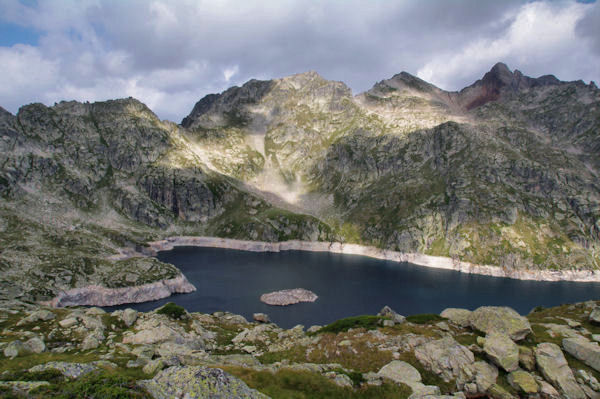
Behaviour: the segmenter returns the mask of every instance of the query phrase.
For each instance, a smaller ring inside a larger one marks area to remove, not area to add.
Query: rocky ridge
[[[268,322],[249,322],[241,316],[223,312],[211,314],[188,313],[174,305],[168,305],[151,312],[143,313],[128,309],[107,313],[99,308],[73,308],[55,309],[13,301],[2,303],[0,310],[0,396],[9,392],[18,397],[47,397],[85,386],[89,393],[96,381],[102,381],[103,389],[123,389],[121,397],[167,398],[176,396],[195,397],[284,397],[288,394],[328,397],[468,398],[475,397],[506,398],[596,398],[600,391],[600,366],[598,362],[600,327],[590,316],[600,305],[594,301],[545,309],[537,308],[525,317],[508,308],[484,307],[473,310],[455,309],[442,312],[446,317],[431,315],[400,316],[386,306],[378,316],[364,316],[338,321],[324,327],[314,326],[307,329],[300,325],[287,330]],[[359,322],[353,329],[351,319]]]
[[[287,241],[352,244],[370,248],[366,252],[413,254],[415,259],[493,275],[540,279],[595,279],[599,264],[600,202],[598,171],[600,92],[594,84],[560,81],[551,75],[532,79],[499,63],[476,83],[458,92],[447,92],[405,72],[376,84],[372,89],[355,97],[344,83],[328,81],[313,71],[270,81],[253,81],[201,99],[180,125],[159,119],[146,106],[133,98],[94,103],[62,102],[50,107],[39,104],[24,105],[15,116],[0,109],[0,297],[45,302],[73,289],[138,287],[182,277],[178,270],[151,257],[126,256],[151,253],[147,243],[175,236],[220,237],[274,243]]]

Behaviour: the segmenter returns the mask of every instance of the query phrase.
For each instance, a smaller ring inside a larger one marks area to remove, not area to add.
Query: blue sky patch
[[[0,23],[0,46],[9,47],[18,44],[27,44],[37,46],[40,35],[38,31],[18,25],[10,23]]]

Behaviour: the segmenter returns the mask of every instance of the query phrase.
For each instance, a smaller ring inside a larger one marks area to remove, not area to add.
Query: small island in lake
[[[265,303],[269,305],[281,306],[285,306],[294,304],[302,302],[314,302],[318,297],[314,292],[301,288],[296,288],[294,289],[290,289],[272,292],[261,295],[260,300]]]

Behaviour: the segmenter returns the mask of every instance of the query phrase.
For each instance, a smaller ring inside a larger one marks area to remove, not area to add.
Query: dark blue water
[[[600,298],[600,283],[548,282],[525,281],[466,274],[453,271],[427,268],[410,264],[377,260],[361,256],[297,251],[288,251],[277,253],[261,253],[224,249],[189,247],[178,247],[173,250],[159,253],[159,259],[177,266],[197,289],[194,293],[177,295],[158,301],[123,306],[147,312],[171,300],[191,311],[207,313],[224,310],[243,315],[250,320],[255,312],[265,312],[279,325],[288,328],[298,324],[308,326],[316,324],[323,325],[344,317],[363,314],[376,314],[384,305],[388,305],[401,314],[438,313],[448,307],[474,309],[483,305],[502,305],[512,307],[523,315],[539,304],[545,307]],[[306,288],[320,296],[315,303],[302,303],[285,307],[269,306],[259,301],[260,294],[290,288]]]

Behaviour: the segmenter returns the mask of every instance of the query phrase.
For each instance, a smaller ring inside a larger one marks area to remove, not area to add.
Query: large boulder
[[[143,344],[156,344],[168,341],[182,342],[184,339],[180,333],[164,325],[161,325],[155,328],[145,329],[140,331],[135,334],[123,337],[123,343],[128,344],[140,345]]]
[[[520,366],[529,371],[535,370],[535,358],[534,351],[530,348],[523,346],[519,346],[519,362]]]
[[[263,313],[254,313],[253,316],[253,320],[254,320],[261,323],[271,323],[271,319],[270,318],[267,314]]]
[[[417,369],[408,363],[404,362],[405,361],[394,360],[381,368],[377,374],[382,377],[388,378],[395,382],[404,384],[410,387],[413,391],[411,398],[421,397],[429,395],[439,395],[441,392],[439,387],[431,385],[424,385],[421,381],[421,376]]]
[[[552,343],[542,343],[536,346],[535,355],[538,368],[546,380],[550,382],[555,387],[568,399],[585,399],[586,395],[577,383],[573,374],[559,346]]]
[[[518,347],[506,334],[500,333],[489,333],[486,337],[483,349],[488,357],[492,362],[506,371],[509,372],[516,370],[519,366],[519,351]]]
[[[121,315],[121,318],[125,325],[128,327],[132,326],[134,324],[138,317],[138,312],[135,310],[130,308],[126,308]]]
[[[41,309],[33,312],[28,316],[18,322],[16,326],[19,326],[30,323],[34,323],[40,321],[48,321],[53,319],[56,317],[54,313],[50,311],[45,309]]]
[[[68,317],[64,319],[59,321],[59,323],[60,327],[65,328],[69,328],[75,326],[78,322],[77,318],[73,317]]]
[[[520,393],[525,394],[534,394],[538,392],[539,388],[538,384],[534,377],[526,371],[521,370],[517,370],[510,373],[507,378],[510,385],[516,390]]]
[[[41,353],[46,351],[46,346],[44,342],[41,338],[37,337],[32,337],[24,343],[25,347],[29,352],[34,353]]]
[[[393,360],[379,370],[378,374],[382,376],[390,379],[396,382],[404,383],[411,382],[421,382],[421,376],[418,370],[408,363],[403,361],[397,360]]]
[[[563,339],[562,344],[565,351],[576,358],[580,360],[597,371],[600,371],[600,346],[595,342],[591,342],[581,336],[580,338],[567,338]]]
[[[529,321],[524,317],[520,315],[513,309],[506,307],[483,306],[478,308],[471,313],[469,317],[469,323],[472,328],[487,333],[497,332],[506,334],[513,340],[518,341],[524,339],[531,331],[531,327]]]
[[[60,372],[65,376],[71,378],[76,378],[94,371],[99,368],[93,363],[82,363],[60,362],[56,362],[54,361],[34,366],[28,370],[31,372],[40,372],[48,370],[56,370]]]
[[[482,394],[488,391],[491,386],[496,383],[497,378],[499,374],[498,368],[484,361],[476,361],[473,366],[475,373],[475,381],[477,388],[478,393]]]
[[[594,324],[600,324],[600,307],[595,307],[591,312],[589,316],[589,321]]]
[[[473,364],[475,360],[473,354],[469,349],[455,341],[452,337],[447,337],[426,343],[415,348],[414,352],[417,359],[427,369],[438,375],[447,382],[455,380],[458,389],[462,389],[466,383],[472,380],[475,374]]]
[[[168,399],[175,398],[198,399],[202,398],[221,399],[268,399],[267,396],[255,390],[249,388],[244,382],[217,368],[210,368],[198,366],[188,367],[175,366],[158,372],[154,378],[150,380],[144,380],[137,382],[143,387],[156,399]]]
[[[440,316],[446,318],[455,324],[461,327],[467,327],[471,324],[469,319],[472,311],[466,309],[456,308],[447,308],[441,312]]]
[[[28,353],[29,352],[27,348],[23,343],[23,342],[19,340],[15,340],[11,342],[5,347],[3,352],[5,357],[14,358]]]
[[[399,314],[392,309],[389,306],[385,305],[378,314],[379,316],[391,318],[389,319],[395,324],[400,324],[404,322],[405,321],[405,317]]]

